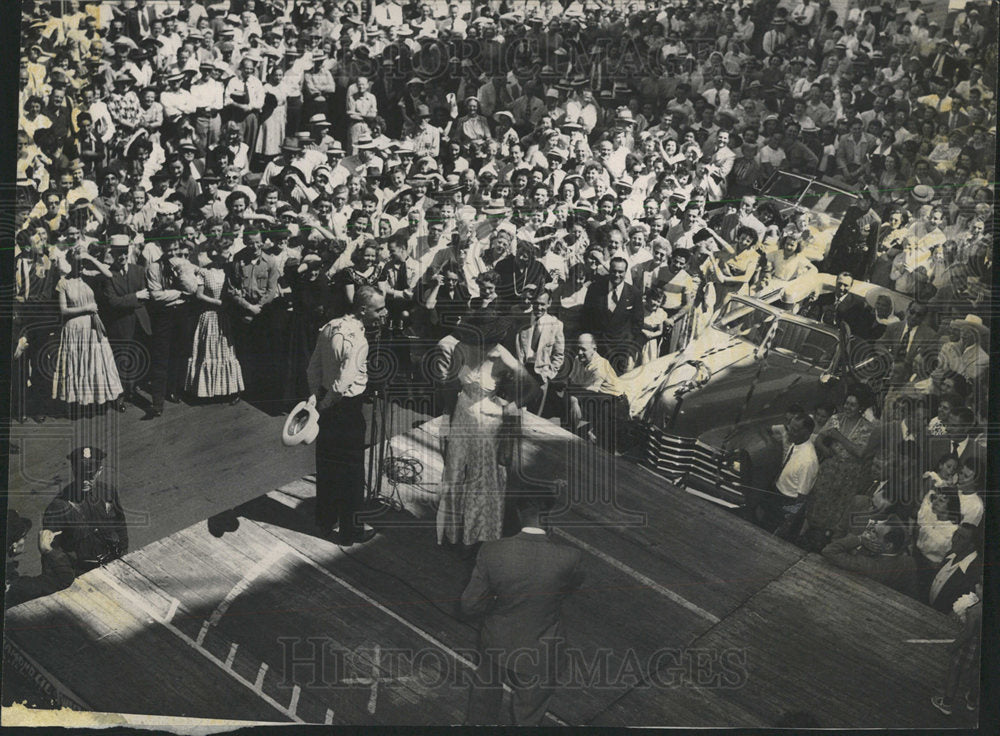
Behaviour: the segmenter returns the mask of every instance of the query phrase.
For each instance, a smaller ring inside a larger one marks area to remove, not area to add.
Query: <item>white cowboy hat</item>
[[[963,327],[969,327],[975,330],[981,338],[988,337],[989,333],[989,329],[984,323],[980,316],[972,314],[968,314],[962,319],[952,319],[949,325],[953,329],[959,329]]]
[[[318,424],[319,414],[317,408],[306,401],[302,401],[294,407],[287,417],[283,427],[281,439],[284,446],[292,446],[300,444],[311,444],[318,435],[319,428]]]

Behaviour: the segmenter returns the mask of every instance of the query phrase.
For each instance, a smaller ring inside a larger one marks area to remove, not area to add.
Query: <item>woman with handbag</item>
[[[107,278],[112,276],[109,269],[78,245],[66,253],[66,261],[69,271],[56,287],[61,313],[65,321],[61,330],[59,348],[53,381],[52,398],[68,403],[72,414],[80,407],[91,407],[115,401],[123,392],[112,349],[99,314],[94,292],[88,282],[92,273],[83,271],[85,263]]]
[[[474,314],[458,326],[455,333],[459,340],[452,357],[450,373],[461,385],[456,405],[451,415],[445,446],[441,496],[437,516],[438,543],[462,545],[467,550],[480,542],[499,539],[502,533],[508,468],[512,462],[517,439],[515,430],[520,404],[528,403],[532,394],[538,390],[527,371],[502,344],[510,328],[510,321],[485,314]],[[517,400],[508,400],[500,396],[501,387],[512,387],[504,392]]]

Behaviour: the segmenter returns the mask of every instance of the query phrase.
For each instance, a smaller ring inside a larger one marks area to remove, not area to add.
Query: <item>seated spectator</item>
[[[578,339],[573,365],[566,384],[567,416],[572,430],[591,441],[600,443],[603,447],[614,449],[617,445],[623,422],[628,416],[628,407],[618,375],[607,359],[599,354],[595,337],[585,332]],[[607,423],[602,420],[608,406],[611,419]]]
[[[896,516],[892,515],[882,520],[872,522],[859,534],[849,534],[833,541],[823,548],[821,555],[834,566],[861,574],[906,595],[914,596],[916,592],[916,566],[912,557],[906,554],[905,543],[906,535],[903,522]]]

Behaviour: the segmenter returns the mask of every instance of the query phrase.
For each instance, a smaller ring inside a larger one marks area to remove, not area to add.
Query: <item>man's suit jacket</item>
[[[919,324],[916,328],[908,347],[902,355],[901,359],[906,365],[911,371],[918,355],[929,353],[936,356],[939,342],[936,332],[929,326],[925,324]],[[900,362],[900,342],[906,329],[905,320],[887,326],[878,342],[892,354],[895,362]]]
[[[957,110],[953,107],[951,111],[938,113],[937,116],[939,125],[945,126],[947,131],[962,129],[969,125],[970,119],[968,115],[961,111]]]
[[[850,534],[831,542],[822,551],[822,556],[837,567],[855,572],[875,580],[904,594],[912,596],[916,593],[917,580],[916,575],[916,566],[913,558],[905,554],[890,556],[881,555],[875,556],[858,549],[861,540],[855,534]]]
[[[835,293],[826,293],[818,297],[815,301],[812,308],[816,318],[829,324],[846,324],[853,335],[870,340],[875,323],[874,312],[863,298],[850,292],[837,304]]]
[[[942,456],[952,452],[952,440],[960,443],[967,438],[963,436],[941,435],[931,437],[928,452],[929,457],[924,458],[925,469],[936,469],[937,462]],[[960,464],[967,459],[979,457],[981,461],[985,461],[985,456],[975,436],[970,436],[963,449],[962,448],[958,454]]]
[[[539,321],[539,328],[540,332],[537,347],[534,351],[534,372],[541,377],[551,380],[556,376],[564,362],[565,344],[563,326],[559,319],[550,314],[544,314]],[[534,325],[530,321],[518,331],[515,343],[516,357],[521,363],[525,363],[525,356],[529,353],[534,332]]]
[[[148,2],[145,7],[141,9],[134,7],[127,11],[125,17],[125,27],[126,33],[134,42],[139,43],[148,33],[143,33],[140,16],[140,12],[145,13],[147,20],[147,29],[157,17],[157,14],[152,3]]]
[[[123,272],[114,274],[111,279],[105,279],[101,296],[101,314],[110,340],[128,340],[133,338],[138,327],[147,335],[151,334],[151,325],[144,303],[136,297],[136,292],[146,288],[146,276],[144,267],[130,263]]]
[[[929,600],[930,605],[942,613],[952,613],[954,602],[961,596],[974,590],[981,577],[982,571],[980,564],[980,559],[977,555],[964,573],[960,567],[956,567],[938,592],[937,596]],[[945,557],[944,565],[952,560],[954,554],[950,553]]]
[[[500,665],[526,675],[544,673],[546,653],[554,650],[553,644],[542,644],[542,640],[564,637],[561,608],[562,600],[583,582],[582,556],[579,550],[552,541],[547,534],[530,534],[523,531],[515,536],[484,543],[479,552],[471,578],[461,597],[461,610],[465,616],[484,616],[479,639],[480,651],[494,650],[510,655],[519,650],[540,652],[537,657],[518,656],[500,661]]]
[[[606,277],[593,282],[588,288],[584,301],[583,328],[585,332],[591,332],[602,343],[618,343],[633,340],[643,317],[643,312],[640,290],[632,284],[624,283],[620,297],[614,311],[608,309],[610,282]]]

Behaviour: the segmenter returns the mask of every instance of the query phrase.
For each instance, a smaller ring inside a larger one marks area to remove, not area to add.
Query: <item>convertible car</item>
[[[745,486],[763,488],[770,483],[781,453],[770,428],[782,423],[787,406],[796,402],[811,411],[823,399],[837,403],[848,383],[876,378],[884,370],[886,357],[879,349],[849,336],[837,328],[779,308],[779,294],[771,293],[758,298],[731,295],[707,330],[681,350],[622,375],[632,418],[646,439],[642,462],[677,484],[729,506],[741,505]],[[905,312],[908,298],[866,282],[855,282],[852,290],[873,305],[877,295],[889,294],[896,313]],[[819,274],[818,293],[834,289],[834,277]]]
[[[812,262],[819,262],[825,257],[833,237],[840,225],[848,208],[858,200],[856,196],[832,180],[814,178],[795,173],[779,170],[771,175],[762,187],[758,195],[757,208],[769,206],[787,222],[798,221],[810,236],[809,242],[804,245],[803,252]]]

